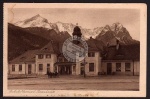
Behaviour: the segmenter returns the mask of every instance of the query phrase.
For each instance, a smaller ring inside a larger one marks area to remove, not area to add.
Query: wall
[[[140,62],[138,61],[134,61],[134,75],[141,75],[139,74],[140,72]]]
[[[9,64],[9,74],[25,74],[25,64],[22,64],[22,71],[19,71],[19,64]],[[12,71],[12,65],[15,65],[15,71]]]
[[[50,72],[54,72],[54,63],[58,62],[57,61],[57,57],[56,54],[51,54],[51,58],[46,58],[46,55],[44,55],[43,59],[38,59],[38,55],[36,55],[36,73],[39,74],[46,74],[47,72],[47,64],[50,64]],[[43,64],[43,71],[39,71],[39,64]]]
[[[31,67],[31,74],[35,74],[35,68],[36,70],[35,65],[34,63],[25,63],[27,64],[24,63],[20,65],[22,65],[22,71],[19,71],[19,65],[21,64],[11,64],[7,65],[9,66],[9,74],[28,74],[28,64],[29,64],[33,65]],[[12,65],[15,65],[15,71],[12,71]]]
[[[132,63],[134,62],[129,60],[127,61],[102,61],[102,64],[100,72],[105,72],[107,75],[107,63],[112,63],[112,74],[113,72],[117,75],[133,75],[133,64],[134,66],[134,74],[137,75],[139,74],[139,69],[140,65],[139,67],[139,61]],[[125,71],[125,63],[130,63],[131,64],[131,68],[129,69],[132,71]],[[121,72],[117,71],[116,70],[116,63],[121,63]]]
[[[85,59],[85,63],[86,61],[87,63],[85,66],[85,72],[87,76],[93,76],[98,75],[98,73],[100,69],[101,61],[100,60],[101,58],[99,52],[95,52],[95,57],[86,57]],[[76,65],[76,75],[80,75],[81,71],[81,65],[80,65],[83,61],[84,63],[84,60],[80,61],[82,62],[77,62]],[[94,71],[93,72],[89,72],[89,63],[94,63]],[[84,67],[84,66],[83,65],[83,67]],[[74,74],[74,73],[73,72],[73,74]]]
[[[30,74],[28,72],[28,65],[30,64],[31,66],[31,74],[36,74],[36,64],[34,63],[31,64],[31,63],[27,63],[29,64],[25,64],[26,68],[26,74]]]

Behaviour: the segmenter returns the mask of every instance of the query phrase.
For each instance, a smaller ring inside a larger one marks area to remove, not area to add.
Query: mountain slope
[[[132,38],[129,33],[125,27],[123,27],[123,25],[119,23],[114,23],[112,26],[106,25],[99,34],[96,38],[98,40],[104,41],[102,42],[105,43],[106,46],[109,42],[110,45],[115,45],[116,44],[116,40],[119,40],[121,44],[125,44],[126,45],[131,44],[138,43],[140,42],[133,39]]]
[[[46,39],[36,35],[32,34],[29,32],[28,32],[21,28],[13,25],[12,24],[8,24],[8,60],[10,60],[14,59],[14,58],[28,50],[34,49],[38,49],[42,47],[43,46],[48,43],[48,39],[47,41]]]
[[[23,21],[20,21],[14,24],[14,25],[19,26],[24,28],[29,27],[43,27],[48,29],[52,29],[49,23],[48,24],[48,20],[42,17],[38,14],[38,15],[32,17]]]
[[[75,25],[71,23],[66,23],[60,22],[52,23],[48,22],[48,20],[42,17],[39,14],[23,21],[20,21],[14,24],[17,26],[24,28],[30,32],[45,38],[48,39],[52,39],[50,35],[53,35],[53,38],[56,34],[56,33],[61,35],[61,38],[66,38],[63,36],[65,33],[65,36],[69,37],[69,35],[71,36],[73,32],[73,30],[76,25]],[[98,27],[91,29],[87,29],[80,26],[79,26],[81,30],[82,34],[82,35],[86,40],[90,38],[91,37],[98,40],[102,40],[104,44],[111,43],[109,42],[116,40],[114,39],[118,39],[121,43],[125,44],[129,44],[138,43],[138,41],[134,40],[133,40],[128,31],[123,25],[118,22],[115,23],[111,25],[107,25],[103,27]],[[110,38],[112,39],[109,39]]]
[[[42,27],[27,27],[29,28],[25,28],[23,29],[30,33],[44,38],[48,40],[52,40],[59,43],[60,42],[64,41],[65,40],[70,37],[69,33],[67,32],[59,32],[57,33],[54,29],[50,29],[48,30]]]

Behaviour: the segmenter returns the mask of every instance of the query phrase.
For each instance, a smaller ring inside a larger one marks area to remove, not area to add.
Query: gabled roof
[[[90,40],[87,40],[88,47],[88,51],[101,51],[103,46],[102,42],[96,40],[92,38],[88,39]]]
[[[52,53],[59,54],[60,53],[59,48],[59,44],[55,42],[51,41],[47,44],[37,52],[37,54],[41,54]]]
[[[116,46],[111,46],[107,48],[107,52],[106,53],[103,57],[103,60],[140,60],[140,45],[138,44],[134,45],[136,44],[132,45],[134,44],[130,45],[120,45],[118,50],[117,51]]]
[[[11,61],[9,62],[13,64],[26,63],[30,63],[35,62],[35,56],[38,51],[39,50],[31,50],[27,51],[23,54],[19,56]]]

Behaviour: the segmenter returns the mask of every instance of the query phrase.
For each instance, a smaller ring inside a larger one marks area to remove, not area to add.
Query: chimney
[[[117,38],[116,43],[116,50],[120,49],[119,48],[119,40]]]

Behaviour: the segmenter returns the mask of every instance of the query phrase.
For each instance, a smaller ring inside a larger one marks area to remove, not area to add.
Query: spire
[[[74,29],[72,34],[74,35],[72,36],[76,35],[77,37],[81,37],[82,33],[81,34],[81,29],[79,27],[77,22],[76,25]]]

